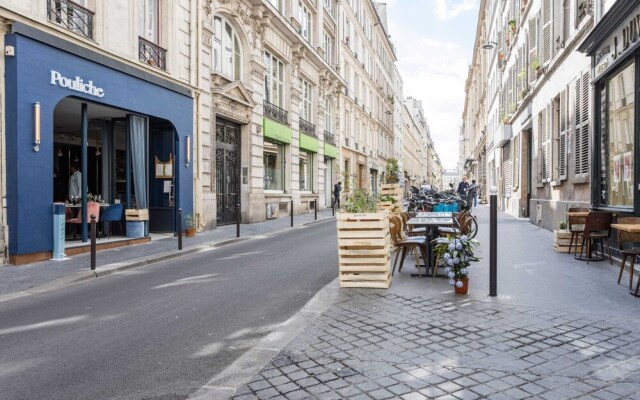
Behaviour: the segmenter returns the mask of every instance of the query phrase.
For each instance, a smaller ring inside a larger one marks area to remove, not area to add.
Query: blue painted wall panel
[[[192,135],[193,121],[193,99],[189,97],[49,46],[18,34],[4,36],[6,44],[14,46],[16,56],[6,58],[6,117],[7,181],[7,202],[10,254],[25,254],[52,250],[53,244],[52,232],[53,166],[53,113],[58,102],[68,96],[119,108],[135,113],[166,119],[173,124],[180,138],[176,156],[177,188],[177,207],[182,207],[185,214],[191,213],[193,198],[192,178],[193,174],[193,162],[186,168],[184,161],[186,137]],[[80,76],[85,83],[92,79],[95,86],[104,89],[104,97],[100,98],[51,84],[51,69],[60,72],[64,77],[73,78]],[[41,103],[41,143],[39,152],[33,152],[33,105],[36,101]]]

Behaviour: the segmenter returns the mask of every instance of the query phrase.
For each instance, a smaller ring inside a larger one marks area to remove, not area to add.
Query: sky
[[[434,144],[444,168],[455,168],[458,161],[458,138],[464,106],[464,86],[472,56],[479,10],[479,0],[378,0],[387,3],[389,33],[396,48],[398,60],[397,64],[403,80],[404,97],[412,97],[423,101],[423,108]]]

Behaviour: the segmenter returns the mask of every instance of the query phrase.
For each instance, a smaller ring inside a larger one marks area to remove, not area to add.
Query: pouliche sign
[[[63,76],[60,72],[51,69],[51,75],[50,84],[62,87],[79,92],[83,93],[100,98],[104,97],[104,90],[101,88],[95,86],[92,80],[89,80],[86,84],[83,79],[78,76],[74,78],[68,78]]]

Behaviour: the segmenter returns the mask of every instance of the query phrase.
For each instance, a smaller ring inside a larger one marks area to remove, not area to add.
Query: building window
[[[333,112],[332,108],[331,103],[328,96],[325,99],[325,130],[331,133],[333,133]]]
[[[265,100],[270,103],[284,109],[284,63],[268,52],[264,52],[265,74],[264,82],[265,88]]]
[[[270,2],[282,15],[283,7],[283,1],[281,0],[268,0],[269,4]]]
[[[327,63],[331,65],[332,61],[333,38],[325,31],[324,33],[323,31],[323,41],[324,59]]]
[[[242,63],[242,59],[240,42],[238,36],[230,23],[220,16],[215,16],[214,21],[213,54],[213,70],[221,74],[236,80],[241,80]]]
[[[310,83],[303,79],[301,79],[301,86],[303,94],[302,99],[300,111],[300,117],[306,121],[311,122],[312,114],[312,87]]]
[[[324,7],[330,15],[334,18],[335,18],[335,14],[334,11],[335,9],[334,4],[335,0],[324,0]]]
[[[160,26],[160,15],[159,0],[140,0],[140,6],[139,21],[141,32],[141,36],[145,39],[154,43],[160,45],[159,24]]]
[[[312,181],[313,176],[312,172],[313,168],[313,153],[307,152],[301,150],[299,156],[299,184],[300,191],[312,191],[313,179]]]
[[[284,190],[284,146],[276,143],[265,140],[263,147],[264,186],[264,190]]]
[[[301,26],[300,31],[301,36],[308,42],[311,43],[311,30],[312,18],[311,13],[307,7],[304,3],[300,1],[299,4],[299,21]]]
[[[630,64],[621,71],[610,78],[606,84],[606,97],[600,101],[607,104],[607,132],[603,133],[603,138],[608,137],[604,153],[602,170],[608,172],[605,201],[608,206],[633,207],[634,195],[634,171],[634,122],[635,114],[634,110],[635,104],[635,64]]]

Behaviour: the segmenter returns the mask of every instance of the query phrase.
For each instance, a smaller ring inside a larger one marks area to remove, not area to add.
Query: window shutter
[[[546,147],[545,152],[546,168],[547,175],[546,177],[547,181],[551,181],[552,177],[553,166],[552,155],[553,151],[552,146],[553,145],[552,138],[552,126],[553,118],[552,120],[553,108],[553,103],[548,103],[546,109],[546,127],[545,131],[546,133]]]
[[[565,1],[563,6],[563,4],[556,5],[555,11],[553,17],[554,36],[555,38],[554,48],[556,52],[564,47],[564,14],[569,11],[564,8],[568,7],[569,1]]]
[[[579,177],[588,176],[589,170],[589,107],[590,73],[586,72],[580,76],[576,81],[575,92],[575,106],[576,110],[575,121],[575,175]]]
[[[528,38],[529,50],[529,64],[528,69],[530,70],[528,75],[529,77],[529,82],[531,83],[535,81],[536,77],[535,71],[531,70],[531,65],[536,58],[537,60],[537,37],[538,33],[537,26],[537,16],[529,19],[529,34]]]
[[[542,33],[542,64],[547,64],[551,59],[553,50],[551,41],[553,36],[552,35],[552,14],[553,16],[552,7],[552,0],[543,0],[542,21],[543,30]]]
[[[539,135],[541,143],[540,159],[541,173],[542,182],[546,182],[548,174],[547,167],[547,138],[547,119],[546,108],[541,111],[540,116],[540,135]]]
[[[567,148],[566,144],[567,140],[568,123],[567,90],[565,89],[560,93],[559,116],[559,153],[558,160],[559,164],[558,169],[560,180],[567,180],[567,164],[566,160]]]

